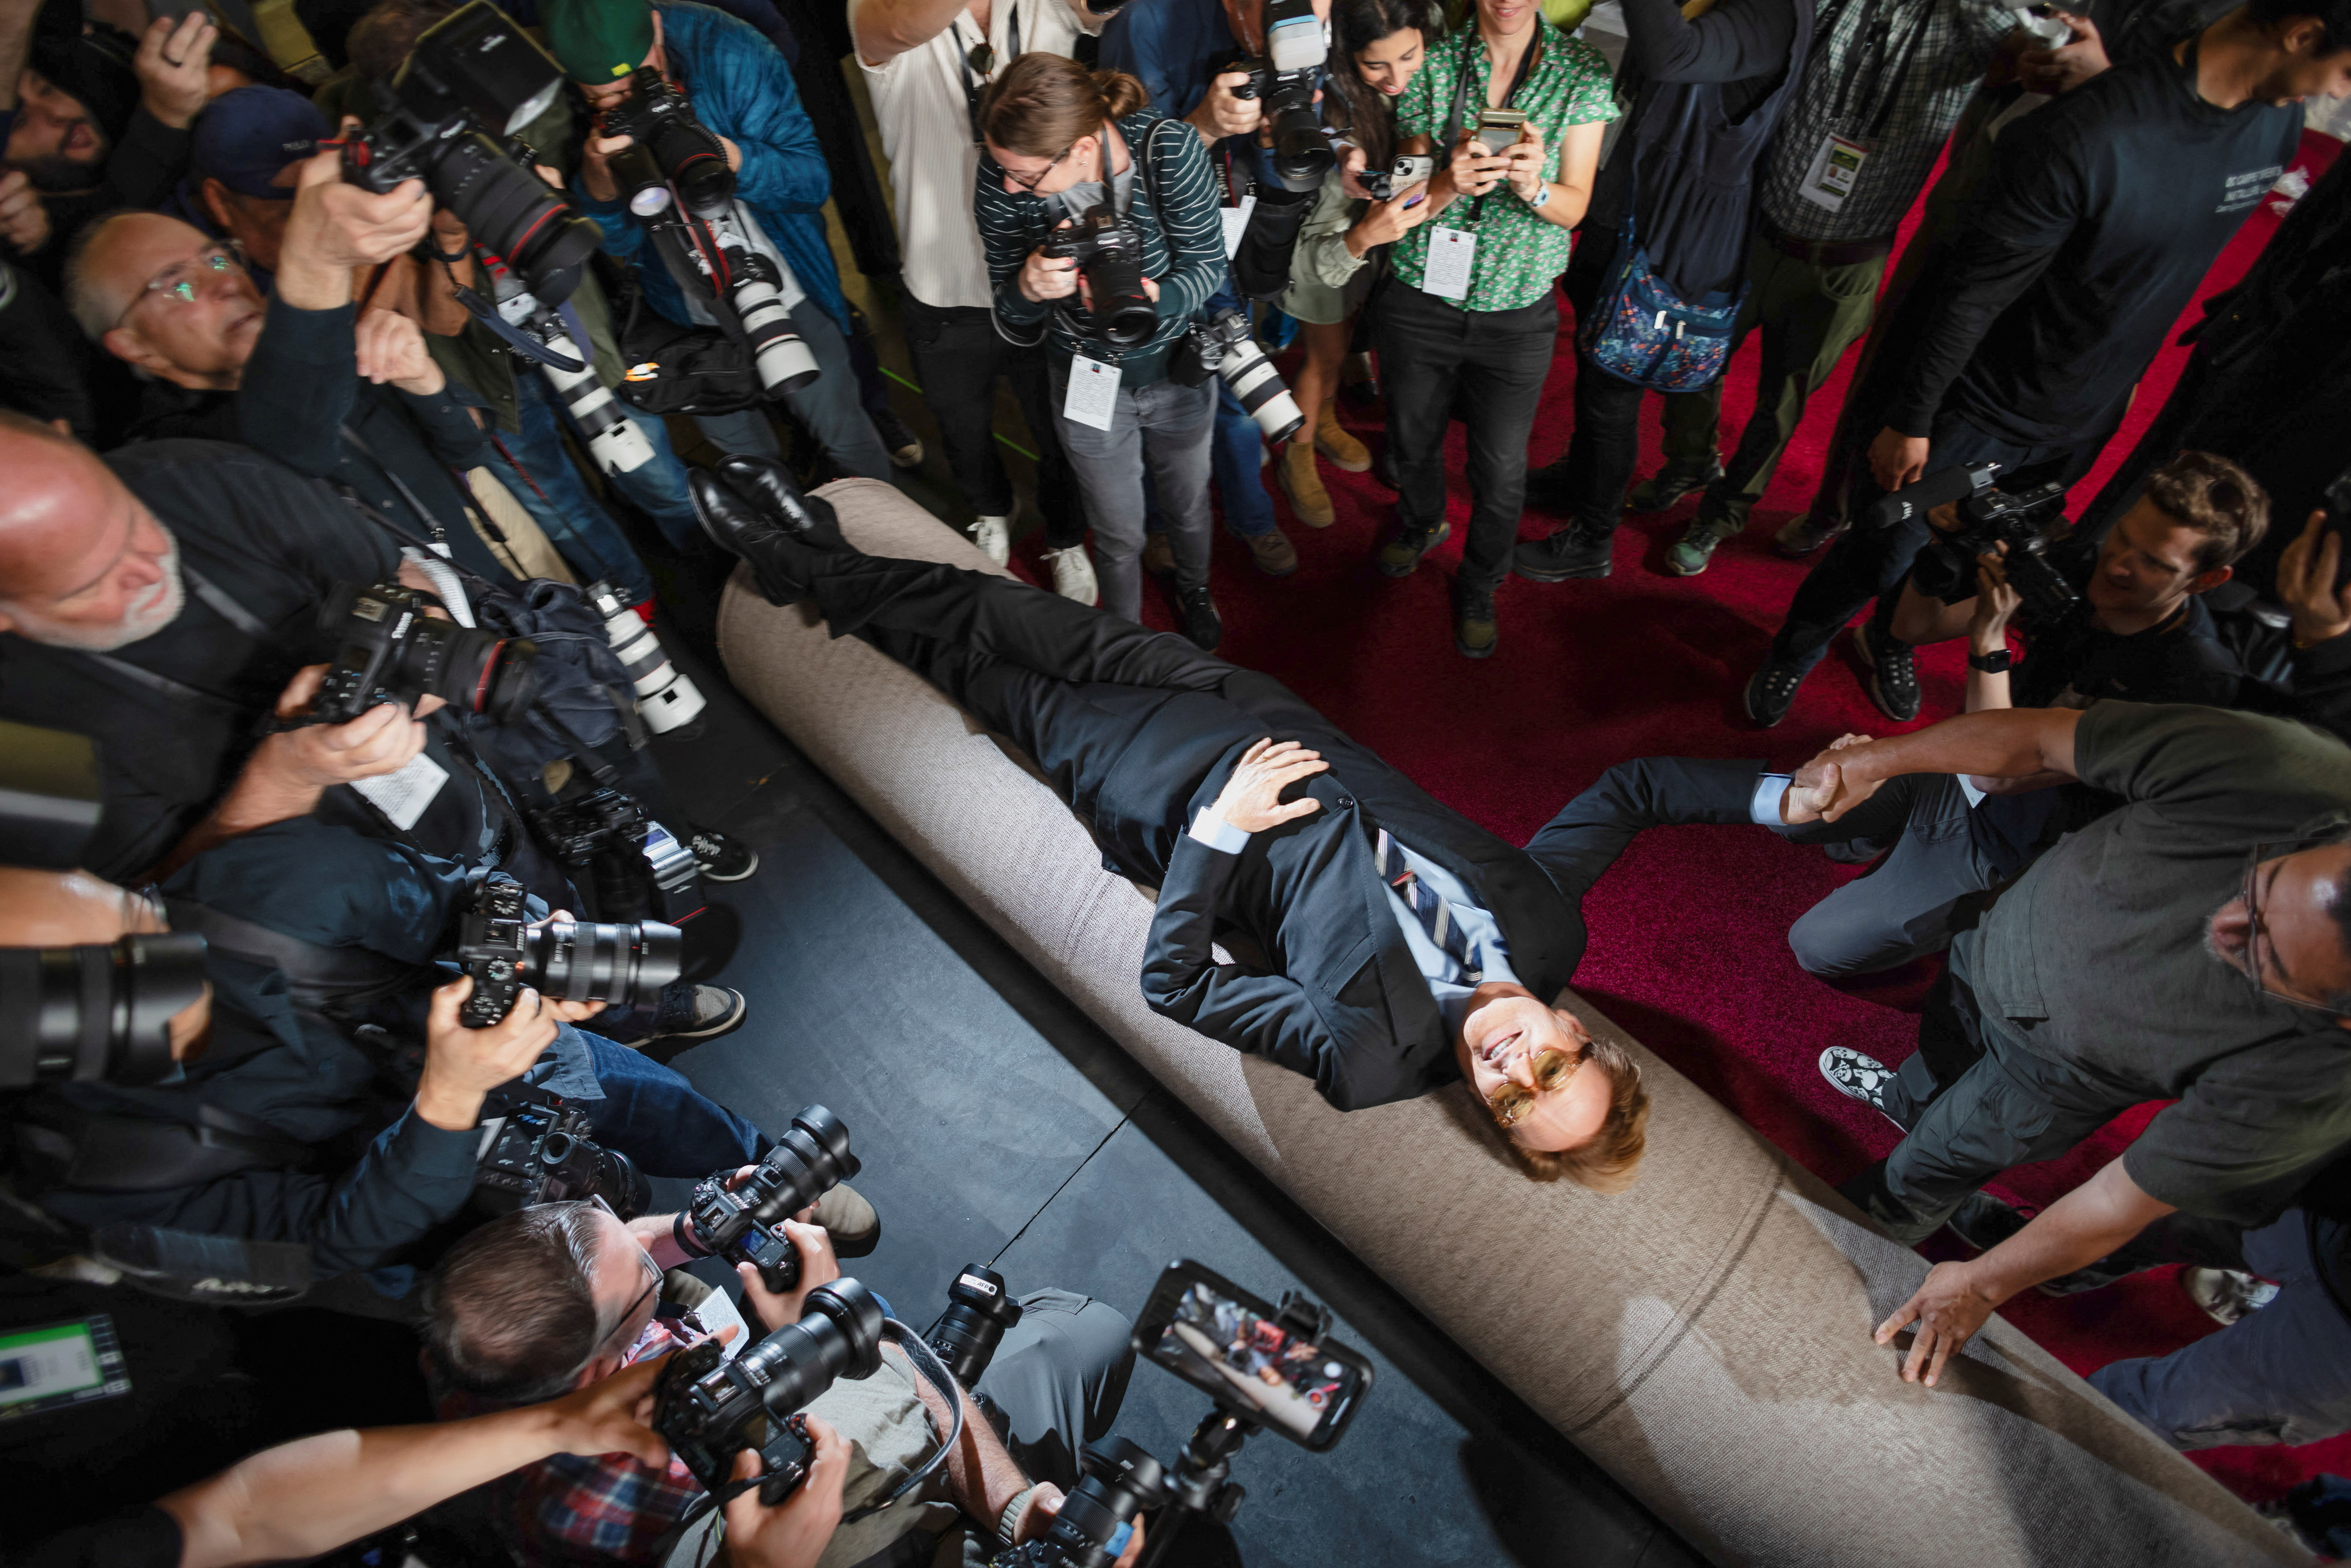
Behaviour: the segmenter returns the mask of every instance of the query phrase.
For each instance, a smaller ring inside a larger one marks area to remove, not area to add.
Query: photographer
[[[756,29],[705,6],[632,0],[549,0],[540,8],[549,46],[594,115],[602,116],[636,101],[636,69],[651,67],[692,100],[695,119],[718,140],[735,175],[735,199],[751,241],[779,270],[778,294],[821,372],[814,382],[779,394],[843,474],[890,481],[892,456],[862,403],[847,338],[852,327],[821,219],[831,178],[786,60]],[[589,126],[574,183],[584,207],[604,230],[606,252],[634,265],[649,302],[677,325],[709,324],[710,313],[679,287],[616,185],[609,160],[634,141]],[[781,451],[762,408],[696,420],[706,434],[726,453],[775,456]]]
[[[1370,466],[1369,453],[1337,423],[1333,403],[1356,317],[1378,277],[1386,250],[1426,216],[1426,181],[1398,187],[1383,202],[1365,197],[1358,176],[1390,172],[1397,147],[1395,110],[1441,31],[1437,10],[1418,0],[1338,0],[1331,20],[1340,63],[1325,78],[1324,117],[1344,146],[1341,164],[1327,176],[1299,233],[1280,309],[1299,322],[1303,356],[1292,392],[1308,421],[1281,455],[1278,476],[1300,520],[1316,528],[1330,526],[1336,513],[1315,468],[1318,445],[1342,468],[1360,473]]]
[[[1426,152],[1440,162],[1427,195],[1428,218],[1395,244],[1389,263],[1395,285],[1384,291],[1374,324],[1388,396],[1390,447],[1399,488],[1396,526],[1374,561],[1385,577],[1407,577],[1448,531],[1443,439],[1457,402],[1468,430],[1468,475],[1472,498],[1468,537],[1452,593],[1455,645],[1465,657],[1489,657],[1499,637],[1493,594],[1511,567],[1525,490],[1528,439],[1556,347],[1558,313],[1552,285],[1570,262],[1570,229],[1582,219],[1592,193],[1604,125],[1618,116],[1604,60],[1590,44],[1562,36],[1531,5],[1478,0],[1475,24],[1447,37],[1412,83],[1397,116],[1407,151]],[[1495,152],[1477,137],[1486,109],[1523,112],[1517,138]]]
[[[302,166],[333,133],[330,122],[307,97],[283,89],[254,86],[222,95],[199,117],[193,143],[191,172],[164,211],[191,223],[214,239],[232,241],[261,295],[270,294]]]
[[[1061,56],[1024,54],[988,93],[980,111],[986,148],[975,182],[975,211],[988,265],[998,330],[1015,343],[1047,342],[1060,431],[1095,530],[1104,610],[1139,622],[1147,463],[1158,507],[1167,517],[1183,631],[1200,648],[1213,649],[1223,630],[1208,585],[1210,449],[1217,395],[1208,385],[1186,386],[1168,376],[1170,350],[1228,276],[1212,174],[1197,138],[1148,110],[1144,90],[1134,78],[1113,71],[1092,72]],[[1091,315],[1097,303],[1075,257],[1048,256],[1045,246],[1058,231],[1109,216],[1127,240],[1156,322],[1141,340],[1123,349],[1097,334]]]
[[[556,1453],[613,1451],[659,1460],[666,1448],[643,1424],[660,1363],[651,1360],[556,1400],[455,1423],[328,1432],[265,1449],[198,1483],[114,1517],[0,1552],[4,1568],[218,1568],[317,1558],[520,1467]]]
[[[1059,0],[858,0],[850,8],[850,26],[891,170],[904,272],[904,322],[907,350],[958,488],[978,515],[970,531],[979,547],[1000,564],[1009,559],[1016,497],[994,438],[994,388],[999,378],[1009,382],[1037,451],[1037,503],[1056,591],[1088,605],[1099,599],[1099,585],[1084,546],[1085,515],[1054,418],[1042,346],[1012,344],[994,329],[989,279],[973,209],[979,98],[1024,51],[1070,55],[1079,36],[1101,26],[1082,5]]]
[[[806,1408],[817,1451],[810,1479],[777,1509],[761,1507],[755,1490],[730,1502],[725,1512],[732,1560],[773,1568],[844,1568],[887,1551],[893,1562],[929,1562],[931,1542],[956,1528],[959,1514],[1017,1542],[1040,1533],[1076,1479],[1077,1449],[1107,1433],[1123,1399],[1131,1362],[1126,1319],[1109,1306],[1058,1290],[1031,1293],[977,1385],[1008,1418],[1008,1448],[968,1394],[963,1394],[964,1437],[941,1475],[893,1509],[833,1530],[841,1510],[875,1500],[935,1448],[954,1416],[893,1346],[883,1346],[879,1370],[864,1380],[840,1379]],[[486,1224],[452,1250],[431,1281],[427,1366],[447,1390],[446,1413],[546,1398],[705,1335],[701,1322],[671,1302],[663,1272],[684,1260],[670,1216],[649,1216],[626,1225],[590,1204],[548,1204]],[[553,1457],[499,1483],[493,1492],[502,1541],[525,1563],[655,1563],[659,1542],[705,1494],[681,1460],[659,1469],[619,1455]],[[799,1284],[788,1295],[770,1293],[751,1264],[740,1265],[744,1302],[759,1335],[799,1321],[808,1293],[841,1277],[823,1231],[787,1221],[802,1262]],[[699,1539],[689,1533],[674,1561],[700,1561]],[[1139,1530],[1120,1568],[1130,1568],[1142,1542]]]

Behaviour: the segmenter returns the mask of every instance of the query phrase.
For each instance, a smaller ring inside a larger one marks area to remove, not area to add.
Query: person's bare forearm
[[[2081,716],[2077,710],[2010,708],[1962,715],[1915,732],[1872,741],[1836,752],[1834,758],[1848,778],[1878,781],[1912,773],[1970,774],[2005,779],[2046,771],[2074,778],[2074,736]]]
[[[992,1525],[1014,1499],[1032,1484],[967,1394],[956,1390],[964,1413],[963,1433],[946,1462],[950,1485],[957,1504],[974,1518]],[[943,1437],[952,1427],[953,1416],[942,1396],[919,1375],[909,1373],[938,1434]]]
[[[919,47],[954,24],[956,16],[965,9],[965,0],[859,0],[852,19],[853,40],[861,59],[878,67],[896,56]]]
[[[308,1559],[403,1520],[443,1500],[557,1452],[558,1423],[544,1406],[445,1424],[331,1432],[265,1450],[204,1481],[162,1498],[157,1505],[179,1521],[184,1539],[180,1568],[228,1568],[235,1564]]]
[[[2104,1167],[2087,1183],[2063,1197],[2015,1235],[1965,1264],[1971,1288],[1995,1307],[2024,1290],[2095,1262],[2131,1240],[2151,1223],[2177,1210],[2149,1197],[2129,1176],[2119,1156]]]

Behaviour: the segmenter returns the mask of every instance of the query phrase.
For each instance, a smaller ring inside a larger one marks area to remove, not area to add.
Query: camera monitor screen
[[[1371,1385],[1374,1369],[1359,1354],[1327,1338],[1316,1343],[1300,1336],[1279,1322],[1275,1309],[1196,1263],[1180,1260],[1164,1273],[1135,1330],[1134,1343],[1147,1357],[1207,1391],[1226,1408],[1313,1450],[1324,1450],[1334,1445]]]

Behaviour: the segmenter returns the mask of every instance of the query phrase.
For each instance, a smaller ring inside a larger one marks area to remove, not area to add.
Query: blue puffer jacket
[[[827,237],[821,211],[830,193],[830,173],[785,58],[752,26],[707,5],[664,0],[653,7],[661,18],[665,62],[693,103],[695,115],[708,130],[737,143],[741,152],[737,197],[751,210],[810,298],[823,307],[846,334],[849,329],[847,308]],[[649,303],[680,325],[689,322],[683,297],[640,225],[622,203],[601,204],[589,199],[575,177],[575,196],[603,230],[607,252],[637,265]]]

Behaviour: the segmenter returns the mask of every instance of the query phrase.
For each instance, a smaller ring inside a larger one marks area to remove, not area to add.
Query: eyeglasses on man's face
[[[2273,943],[2269,940],[2267,918],[2260,904],[2278,873],[2273,870],[2267,878],[2262,874],[2264,867],[2311,849],[2325,847],[2342,841],[2336,836],[2328,836],[2255,844],[2249,855],[2241,896],[2247,920],[2242,966],[2256,1001],[2273,1000],[2337,1019],[2351,1018],[2349,1014],[2327,1003],[2292,994],[2271,983],[2280,977]]]
[[[139,294],[128,303],[114,325],[119,329],[132,312],[152,297],[181,306],[191,305],[210,289],[233,276],[245,276],[245,263],[232,244],[212,246],[193,256],[170,266],[145,282]]]
[[[1572,1054],[1555,1048],[1545,1048],[1531,1058],[1530,1065],[1534,1085],[1532,1089],[1513,1082],[1503,1084],[1488,1100],[1489,1108],[1499,1125],[1506,1129],[1515,1126],[1533,1112],[1539,1094],[1555,1092],[1563,1086],[1587,1060],[1581,1051]]]

